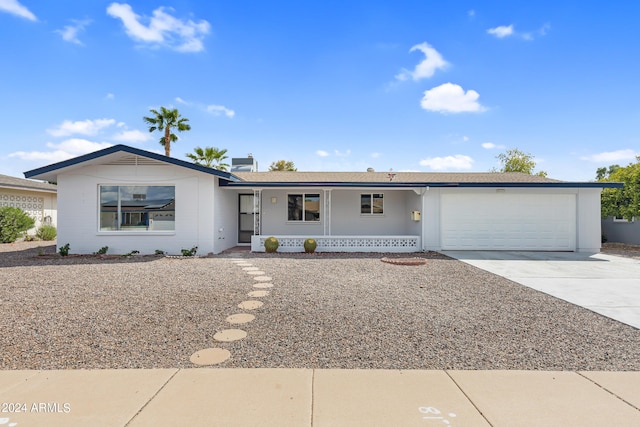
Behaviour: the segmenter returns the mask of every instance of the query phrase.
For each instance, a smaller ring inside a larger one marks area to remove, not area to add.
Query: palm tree
[[[180,116],[180,114],[176,108],[172,109],[161,107],[160,112],[154,109],[149,110],[154,115],[151,117],[143,117],[143,120],[149,125],[149,132],[154,132],[157,130],[164,131],[164,137],[160,139],[160,144],[165,147],[165,155],[170,158],[170,152],[171,142],[177,141],[178,137],[170,131],[174,128],[181,132],[191,130],[191,126],[187,123],[189,120]]]
[[[195,164],[223,171],[227,171],[230,164],[222,163],[222,161],[228,158],[225,154],[229,150],[225,149],[220,150],[216,147],[205,147],[204,149],[200,147],[195,147],[194,154],[190,153],[185,156],[193,160]]]

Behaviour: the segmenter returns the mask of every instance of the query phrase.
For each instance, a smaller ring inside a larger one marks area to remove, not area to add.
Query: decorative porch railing
[[[339,236],[288,236],[274,235],[278,240],[279,243],[278,252],[304,252],[303,242],[308,238],[314,238],[317,242],[316,252],[401,252],[408,253],[421,251],[420,236]],[[258,236],[254,235],[252,238],[251,250],[255,252],[265,252],[264,242],[268,235],[262,235]]]

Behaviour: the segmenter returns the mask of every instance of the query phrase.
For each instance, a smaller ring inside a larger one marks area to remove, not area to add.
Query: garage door
[[[576,247],[576,195],[556,194],[520,194],[500,193],[468,194],[443,194],[441,201],[441,237],[443,250],[529,250],[552,251],[573,251]]]

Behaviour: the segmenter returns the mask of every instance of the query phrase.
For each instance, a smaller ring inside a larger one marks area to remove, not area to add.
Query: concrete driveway
[[[588,309],[605,316],[640,329],[640,261],[632,259],[602,254],[591,255],[582,253],[564,252],[479,251],[443,251],[443,254],[524,285]]]

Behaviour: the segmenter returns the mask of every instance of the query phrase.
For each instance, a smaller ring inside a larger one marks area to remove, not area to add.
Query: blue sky
[[[278,159],[292,160],[300,171],[365,171],[369,166],[378,171],[487,171],[499,166],[495,156],[510,147],[534,154],[538,170],[546,170],[550,177],[574,181],[593,181],[597,167],[633,162],[640,153],[640,2],[624,0],[507,2],[501,1],[224,1],[169,0],[128,2],[0,0],[0,96],[3,142],[0,146],[0,173],[23,177],[22,172],[119,143],[161,153],[158,134],[150,134],[142,119],[152,108],[177,107],[193,128],[172,145],[172,157],[184,159],[196,146],[226,148],[230,158],[254,154],[262,171]]]

